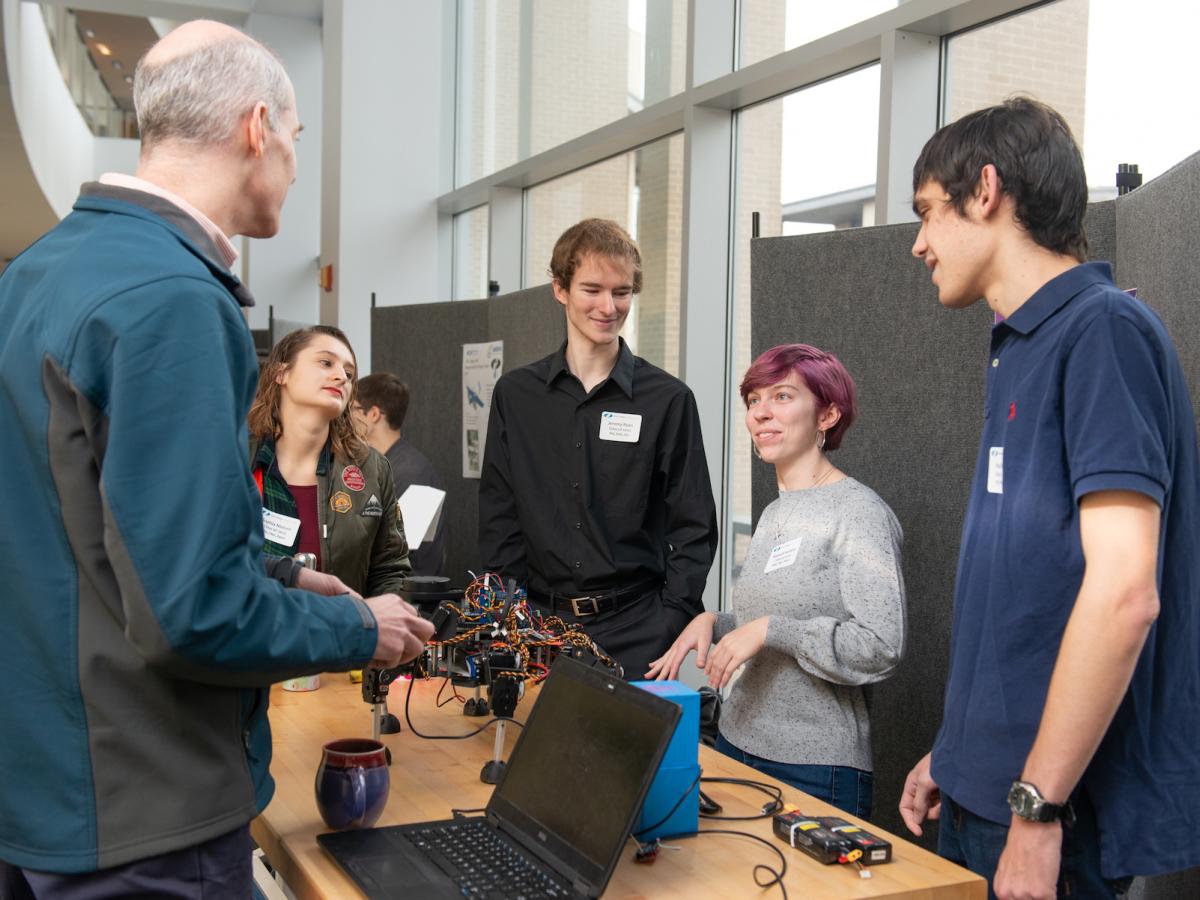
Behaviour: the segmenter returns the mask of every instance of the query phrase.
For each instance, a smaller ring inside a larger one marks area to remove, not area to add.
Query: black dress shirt
[[[694,397],[684,383],[632,354],[621,339],[619,357],[609,377],[588,393],[566,365],[565,345],[549,357],[503,375],[493,391],[479,497],[480,545],[485,567],[545,595],[551,592],[579,595],[631,586],[649,580],[661,581],[663,602],[693,615],[702,610],[701,598],[717,543],[716,515]],[[622,442],[600,438],[603,413],[641,415],[637,442]]]
[[[424,485],[445,491],[445,484],[427,457],[402,436],[387,450],[385,455],[391,465],[396,493],[398,499],[413,484]],[[445,526],[446,517],[443,499],[443,510],[438,522],[432,541],[421,543],[419,547],[410,550],[409,556],[414,575],[444,575],[446,539]],[[408,536],[410,541],[423,536],[414,536],[411,532]]]

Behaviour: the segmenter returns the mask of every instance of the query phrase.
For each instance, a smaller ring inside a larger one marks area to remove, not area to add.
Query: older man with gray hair
[[[143,145],[137,177],[110,175],[84,187],[71,215],[10,264],[0,281],[0,466],[7,492],[0,510],[0,575],[5,593],[0,649],[5,690],[0,705],[0,859],[22,870],[37,897],[246,897],[251,893],[249,821],[272,797],[266,688],[281,678],[377,663],[393,666],[416,655],[433,630],[395,595],[360,599],[337,580],[286,564],[264,573],[262,505],[245,461],[246,415],[254,393],[257,359],[240,309],[254,301],[230,269],[237,257],[230,235],[273,236],[296,165],[293,145],[300,131],[293,88],[281,64],[267,49],[228,26],[199,20],[180,27],[155,45],[138,67],[134,88]]]

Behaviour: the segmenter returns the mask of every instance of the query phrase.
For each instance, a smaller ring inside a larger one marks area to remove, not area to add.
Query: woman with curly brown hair
[[[251,439],[250,460],[263,500],[265,555],[274,556],[314,553],[318,570],[335,574],[349,587],[366,596],[396,592],[411,569],[403,527],[399,519],[391,470],[387,460],[359,437],[349,411],[354,395],[357,372],[355,355],[344,332],[334,327],[318,325],[290,333],[275,345],[260,375],[255,400],[247,418]]]

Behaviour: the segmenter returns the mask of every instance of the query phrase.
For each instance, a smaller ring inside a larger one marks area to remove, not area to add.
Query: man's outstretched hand
[[[376,620],[378,635],[376,647],[371,665],[378,668],[394,668],[415,658],[421,653],[425,643],[433,637],[434,629],[433,624],[419,615],[413,607],[394,594],[386,594],[365,599]]]

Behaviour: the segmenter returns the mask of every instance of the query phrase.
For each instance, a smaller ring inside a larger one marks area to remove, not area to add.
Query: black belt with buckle
[[[528,590],[528,597],[537,605],[549,609],[553,614],[558,614],[560,610],[569,610],[574,617],[583,618],[621,609],[635,602],[651,590],[661,586],[660,582],[654,579],[647,579],[629,587],[602,591],[580,596],[574,596],[560,592],[553,591],[546,593],[532,589]]]

